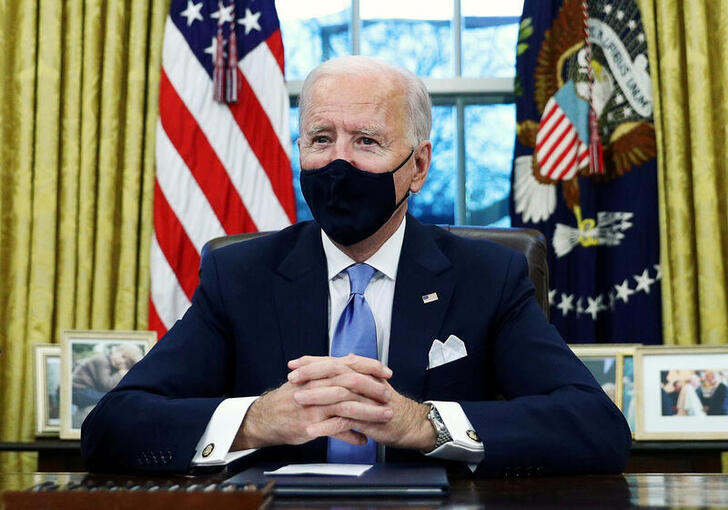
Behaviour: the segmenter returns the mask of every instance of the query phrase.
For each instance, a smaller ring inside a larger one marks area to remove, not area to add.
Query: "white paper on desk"
[[[372,467],[373,465],[357,464],[318,463],[320,464],[292,464],[285,466],[273,471],[265,471],[263,475],[316,475],[339,476],[360,476]]]

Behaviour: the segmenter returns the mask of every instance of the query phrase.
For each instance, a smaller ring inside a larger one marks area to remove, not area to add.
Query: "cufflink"
[[[466,435],[472,440],[476,442],[480,443],[481,441],[478,435],[474,430],[470,429],[466,431]]]
[[[213,452],[214,448],[214,443],[208,443],[204,448],[202,452],[202,457],[207,457]]]

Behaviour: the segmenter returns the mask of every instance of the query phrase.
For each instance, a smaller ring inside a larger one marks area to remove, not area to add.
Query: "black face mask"
[[[387,222],[394,212],[407,197],[409,192],[397,203],[393,174],[409,160],[414,151],[412,151],[403,162],[390,172],[374,173],[360,170],[347,161],[338,158],[320,169],[304,170],[300,171],[300,183],[302,192],[314,218],[328,236],[341,245],[348,246],[361,241],[372,235]]]

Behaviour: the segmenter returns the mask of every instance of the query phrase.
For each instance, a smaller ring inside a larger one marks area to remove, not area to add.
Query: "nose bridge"
[[[353,153],[351,145],[346,137],[342,136],[338,136],[335,144],[334,145],[334,150],[332,156],[332,161],[336,159],[342,159],[352,164]]]

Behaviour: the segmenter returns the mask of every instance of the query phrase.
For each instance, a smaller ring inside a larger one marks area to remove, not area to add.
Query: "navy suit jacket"
[[[408,215],[395,289],[390,340],[389,365],[394,372],[390,382],[398,392],[418,400],[458,401],[485,445],[485,455],[476,472],[481,475],[593,472],[619,472],[625,467],[632,438],[623,416],[545,318],[535,299],[524,255],[488,241],[461,238],[434,226],[424,226]],[[306,221],[274,234],[214,250],[203,258],[199,286],[185,315],[95,408],[82,425],[82,452],[90,470],[187,471],[198,441],[218,404],[226,397],[259,395],[287,381],[287,361],[305,355],[328,355],[328,286],[326,264],[318,226]],[[254,454],[267,460],[325,461],[325,437],[300,446],[265,448]],[[435,339],[446,340],[452,333],[464,341],[468,356],[427,371],[429,349]],[[387,449],[387,460],[402,460],[414,456],[425,459],[419,452]],[[438,300],[424,304],[422,296],[436,292]]]

